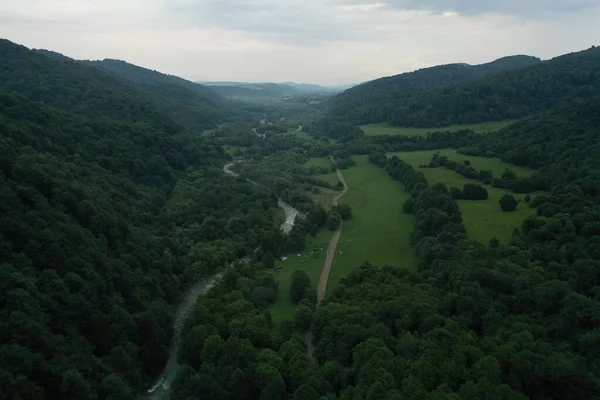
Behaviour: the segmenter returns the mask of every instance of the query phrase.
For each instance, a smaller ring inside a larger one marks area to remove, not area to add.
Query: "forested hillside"
[[[429,89],[418,89],[401,91],[390,97],[378,96],[369,101],[362,103],[332,104],[329,117],[333,119],[345,119],[360,125],[375,122],[388,122],[397,126],[438,127],[456,124],[515,119],[543,111],[574,99],[595,96],[600,89],[600,47],[587,50],[562,56],[524,68],[497,73],[481,79]]]
[[[276,237],[280,235],[275,213],[277,199],[247,183],[222,178],[223,150],[207,139],[188,134],[170,118],[159,111],[145,93],[123,84],[106,73],[73,61],[59,61],[3,40],[0,55],[0,322],[0,399],[133,399],[148,388],[164,366],[171,341],[174,311],[186,289],[198,279],[251,252],[265,236]]]
[[[367,82],[349,89],[330,99],[329,105],[333,113],[340,114],[346,112],[354,113],[354,109],[365,108],[375,108],[388,102],[393,102],[407,90],[424,89],[452,84],[480,78],[503,71],[521,68],[540,63],[540,59],[530,56],[509,56],[485,64],[473,65],[461,63],[442,65],[421,69],[411,72],[382,78]],[[382,122],[374,119],[366,122]]]
[[[157,104],[159,108],[179,123],[188,128],[198,130],[215,128],[218,124],[228,121],[232,121],[240,112],[227,103],[224,99],[208,87],[191,82],[175,76],[163,74],[159,72],[144,68],[120,60],[106,59],[99,61],[85,61],[86,64],[108,72],[117,76],[125,82],[132,84],[141,89]]]

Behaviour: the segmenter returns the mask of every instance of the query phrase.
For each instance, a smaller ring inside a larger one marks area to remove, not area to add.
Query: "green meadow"
[[[465,129],[470,129],[479,134],[485,134],[499,130],[514,122],[513,120],[508,120],[506,121],[488,122],[476,124],[469,124],[453,125],[445,127],[420,128],[408,127],[401,127],[393,126],[387,123],[383,123],[364,125],[360,126],[367,136],[395,135],[416,136],[423,136],[429,133],[439,131],[446,131],[453,132]]]
[[[275,266],[283,266],[282,269],[273,271],[274,279],[279,282],[279,294],[275,303],[269,308],[272,318],[274,327],[278,327],[280,322],[284,320],[293,320],[296,306],[290,299],[290,288],[291,276],[295,270],[304,270],[311,279],[312,288],[316,291],[324,262],[328,244],[332,234],[330,231],[323,230],[315,237],[307,236],[307,244],[305,250],[299,253],[287,254],[288,260],[284,261],[276,260]]]
[[[390,179],[387,173],[369,162],[367,156],[352,156],[357,162],[356,166],[342,171],[349,188],[347,194],[341,199],[340,203],[350,205],[352,209],[352,219],[345,221],[335,257],[332,264],[327,288],[329,292],[336,287],[340,279],[346,276],[351,269],[361,265],[366,261],[379,266],[388,264],[400,267],[414,268],[416,264],[413,255],[413,250],[410,244],[410,238],[414,225],[413,216],[402,213],[401,208],[402,204],[409,196],[401,184]]]
[[[461,210],[465,227],[471,239],[487,244],[491,238],[496,237],[503,244],[508,244],[515,228],[519,228],[523,220],[529,216],[534,215],[536,211],[523,201],[525,195],[512,193],[520,202],[515,212],[503,212],[500,208],[498,201],[503,195],[511,192],[507,190],[493,187],[489,185],[482,185],[488,190],[489,200],[457,200]],[[401,152],[388,154],[388,156],[396,156],[423,172],[430,184],[442,182],[449,188],[454,186],[462,189],[463,185],[467,183],[481,184],[476,180],[468,179],[451,170],[444,168],[419,168],[420,165],[428,164],[436,150],[431,151]],[[519,176],[526,176],[532,174],[532,170],[505,163],[498,159],[466,156],[458,153],[454,150],[441,150],[439,154],[448,156],[449,160],[458,161],[469,159],[474,167],[479,170],[492,170],[495,176],[500,176],[503,170],[507,168],[512,170]]]
[[[331,292],[352,268],[359,266],[366,261],[381,266],[388,264],[401,267],[414,268],[416,264],[413,257],[413,250],[410,245],[410,236],[414,226],[413,217],[402,213],[401,206],[408,195],[399,183],[391,180],[385,171],[371,164],[366,156],[353,156],[358,165],[342,171],[349,189],[340,202],[351,205],[353,215],[351,219],[345,221],[335,257],[332,264],[326,291]],[[292,273],[297,269],[305,270],[311,280],[312,286],[316,289],[324,262],[327,247],[333,232],[323,230],[317,237],[308,239],[306,249],[300,253],[288,254],[288,260],[284,262],[277,262],[276,265],[283,265],[283,269],[273,271],[274,277],[279,283],[279,297],[270,309],[275,327],[280,321],[293,319],[295,308],[289,297],[289,287]],[[332,192],[329,204],[330,206],[332,198],[338,192]]]

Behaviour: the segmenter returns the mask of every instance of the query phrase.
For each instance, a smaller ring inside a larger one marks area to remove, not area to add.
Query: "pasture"
[[[318,285],[319,279],[324,262],[327,248],[332,232],[323,229],[316,237],[307,236],[307,244],[306,249],[299,253],[287,254],[288,260],[284,262],[276,260],[275,266],[283,266],[282,269],[272,271],[274,279],[279,282],[279,294],[275,303],[269,308],[272,318],[274,327],[278,327],[280,322],[286,320],[293,320],[296,307],[292,302],[290,298],[290,288],[291,276],[295,270],[304,270],[311,279],[312,288],[316,290]]]
[[[353,156],[358,165],[342,171],[349,188],[347,194],[340,200],[340,204],[349,204],[352,209],[352,219],[344,221],[342,232],[329,277],[327,292],[331,292],[338,284],[340,279],[346,276],[351,269],[361,265],[366,261],[381,267],[386,264],[402,267],[412,268],[416,266],[410,241],[410,236],[414,227],[413,216],[402,213],[401,206],[409,195],[399,183],[392,180],[384,170],[370,163],[367,156]]]
[[[367,136],[395,135],[416,136],[424,136],[431,132],[444,131],[455,132],[464,129],[470,129],[479,134],[485,134],[502,129],[516,121],[512,120],[505,120],[507,121],[487,122],[476,124],[467,124],[453,125],[445,127],[419,128],[409,127],[401,127],[393,126],[387,123],[383,123],[364,125],[360,126]]]
[[[508,244],[515,228],[519,228],[523,220],[536,213],[535,209],[529,208],[528,204],[521,200],[526,196],[522,194],[513,194],[520,202],[515,212],[503,212],[500,208],[498,201],[505,193],[512,193],[507,190],[493,187],[489,185],[482,185],[488,190],[489,200],[457,200],[463,216],[463,223],[471,239],[487,244],[491,238],[495,237],[504,245]],[[430,184],[443,183],[449,188],[454,186],[462,189],[463,185],[467,183],[481,184],[476,180],[468,179],[451,170],[443,168],[419,168],[419,165],[428,164],[432,156],[437,151],[419,151],[415,152],[409,152],[389,153],[390,158],[394,154],[420,171],[424,173]],[[492,170],[495,176],[500,176],[502,171],[506,168],[510,168],[519,176],[531,175],[532,170],[505,163],[500,160],[466,156],[457,153],[453,150],[440,150],[440,154],[448,156],[450,160],[457,161],[467,159],[471,160],[473,166],[478,169]]]

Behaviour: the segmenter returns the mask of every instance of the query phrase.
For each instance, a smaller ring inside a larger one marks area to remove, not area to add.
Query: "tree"
[[[410,197],[406,199],[402,206],[402,212],[406,214],[412,214],[414,211],[414,201],[412,197]]]
[[[308,330],[311,324],[312,320],[313,313],[311,309],[306,306],[301,305],[296,308],[295,317],[295,329],[299,331],[304,331]]]
[[[451,187],[450,189],[450,193],[453,199],[461,199],[463,195],[463,191],[456,187]]]
[[[346,204],[340,204],[342,205],[337,205],[332,207],[330,211],[330,213],[336,213],[340,215],[343,220],[345,220],[350,219],[352,215],[352,211],[350,205]]]
[[[337,230],[340,226],[342,222],[342,218],[341,217],[338,213],[334,212],[330,213],[327,220],[327,223],[329,230],[333,231]]]
[[[514,196],[507,194],[505,194],[499,201],[500,206],[503,211],[507,212],[511,212],[516,210],[517,206],[517,201]]]
[[[304,297],[306,292],[311,286],[310,279],[304,270],[297,270],[292,273],[290,288],[290,297],[295,304],[299,303]]]
[[[468,183],[463,186],[462,195],[462,199],[471,200],[488,200],[488,193],[486,189],[480,185]]]
[[[293,400],[317,400],[319,399],[319,395],[315,389],[313,387],[306,384],[301,384],[296,390],[293,395]]]

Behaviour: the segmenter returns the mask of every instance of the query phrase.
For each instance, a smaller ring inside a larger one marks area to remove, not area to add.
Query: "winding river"
[[[169,399],[171,385],[176,377],[179,366],[177,361],[179,348],[183,329],[188,316],[193,309],[199,297],[204,295],[220,281],[224,274],[223,271],[203,279],[190,288],[177,311],[174,326],[174,334],[168,360],[163,372],[157,381],[148,391],[148,400],[165,400]],[[292,230],[296,217],[305,217],[298,210],[278,198],[278,206],[283,209],[285,216],[285,220],[281,226],[281,230],[287,234]],[[227,164],[223,167],[223,171],[228,175],[236,178],[240,175],[230,169],[233,165],[243,161],[238,161]],[[250,257],[246,257],[232,263],[230,268],[234,267],[238,264],[244,264],[250,262]],[[258,183],[248,180],[248,181],[256,185],[260,185]]]

